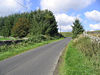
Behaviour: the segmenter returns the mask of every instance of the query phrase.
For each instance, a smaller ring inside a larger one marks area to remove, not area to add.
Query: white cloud
[[[86,12],[85,15],[87,18],[96,22],[99,22],[100,24],[100,12],[96,10],[94,10],[90,12]]]
[[[41,0],[41,3],[40,4],[42,9],[48,9],[54,12],[64,12],[70,9],[79,9],[84,8],[91,4],[91,3],[95,1],[96,0]]]
[[[92,31],[93,30],[100,30],[100,23],[96,24],[91,24],[89,25]]]
[[[69,16],[63,13],[64,14],[57,14],[55,15],[56,19],[56,20],[58,23],[58,25],[72,25],[72,23],[75,19],[75,17],[71,16]]]
[[[73,25],[73,23],[77,17],[80,21],[82,19],[78,16],[80,15],[74,16],[70,16],[66,14],[62,13],[63,14],[56,14],[55,16],[59,30],[61,25],[62,32],[63,31],[71,31],[72,30],[71,25]]]
[[[85,15],[86,17],[91,20],[95,22],[97,22],[97,24],[91,24],[88,26],[92,29],[90,30],[100,30],[100,12],[96,10],[92,10],[94,11],[86,12]]]
[[[30,5],[30,0],[3,0],[4,1],[0,0],[0,8],[1,10],[0,10],[0,16],[6,16],[17,12],[21,12],[27,10],[23,6],[24,6],[24,4],[26,2],[26,5],[25,5],[26,7],[29,8]],[[19,4],[19,3],[21,3]],[[20,4],[22,4],[20,5]],[[28,2],[28,3],[27,2]],[[22,5],[22,6],[21,6]]]
[[[71,25],[66,25],[68,26],[58,26],[59,31],[59,33],[61,29],[61,32],[68,32],[72,31],[72,29]]]

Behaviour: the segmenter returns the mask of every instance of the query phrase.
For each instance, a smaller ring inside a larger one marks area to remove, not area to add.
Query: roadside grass
[[[54,75],[65,75],[65,71],[66,73],[65,68],[65,61],[67,50],[66,50],[68,46],[64,49],[64,50],[61,56],[60,57],[59,62],[56,69],[58,71],[56,72],[55,73]]]
[[[34,49],[40,46],[42,46],[46,44],[48,44],[56,41],[62,40],[63,38],[60,38],[60,39],[55,39],[55,40],[48,40],[48,41],[43,41],[39,43],[35,43],[33,44],[32,42],[31,44],[22,44],[23,43],[15,44],[15,45],[12,45],[10,47],[5,45],[5,46],[2,46],[0,49],[1,50],[3,49],[3,51],[0,51],[0,61],[8,58],[23,53],[24,52],[32,49]],[[6,48],[5,50],[4,47]],[[6,46],[6,47],[5,47]],[[6,49],[7,49],[7,50]]]
[[[93,71],[90,65],[91,65],[91,64],[83,54],[73,46],[72,42],[70,42],[67,49],[66,48],[66,53],[64,55],[62,59],[63,59],[63,61],[59,67],[59,75],[91,75],[92,73],[91,72]]]
[[[99,58],[100,60],[100,55],[99,53],[100,47],[98,48],[97,49],[97,45],[93,44],[92,43],[89,38],[83,37],[79,37],[79,38],[72,40],[69,44],[66,49],[66,51],[62,57],[62,61],[63,60],[59,66],[59,70],[58,68],[59,72],[58,75],[100,75],[100,62]],[[96,55],[95,56],[94,50],[96,51]]]
[[[72,32],[61,32],[61,34],[65,37],[72,37]]]

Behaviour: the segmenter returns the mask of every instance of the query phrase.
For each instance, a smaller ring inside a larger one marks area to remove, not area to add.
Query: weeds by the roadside
[[[100,44],[97,43],[99,42],[91,41],[91,39],[87,37],[85,37],[81,35],[82,36],[80,36],[77,38],[71,41],[68,46],[66,55],[65,56],[63,59],[66,61],[63,62],[64,66],[60,68],[64,69],[63,70],[63,73],[59,73],[59,75],[100,75]]]
[[[91,67],[94,67],[94,71],[96,71],[96,73],[100,73],[99,71],[100,69],[100,44],[99,43],[95,41],[91,41],[91,39],[87,37],[83,37],[83,36],[76,39],[78,40],[73,42],[75,43],[73,45],[83,53],[88,59],[92,64]]]

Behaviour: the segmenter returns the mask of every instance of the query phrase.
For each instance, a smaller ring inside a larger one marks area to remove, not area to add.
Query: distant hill
[[[61,34],[65,37],[72,37],[72,32],[61,32]],[[96,31],[88,31],[88,34],[99,35],[100,35],[100,30]]]
[[[97,31],[87,31],[90,32],[95,32],[100,33],[100,30],[95,30]]]
[[[100,30],[96,31],[88,31],[88,34],[98,37],[100,37]]]
[[[96,30],[98,31],[88,31],[88,33],[93,33],[100,34],[100,30]]]
[[[61,32],[61,34],[65,37],[72,37],[72,32]]]

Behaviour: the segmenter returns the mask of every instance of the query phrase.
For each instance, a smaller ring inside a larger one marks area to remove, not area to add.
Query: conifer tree
[[[73,22],[72,30],[73,28],[72,32],[73,34],[72,38],[76,38],[77,36],[78,35],[84,32],[83,26],[81,24],[78,18],[77,20],[76,18],[75,22]]]

